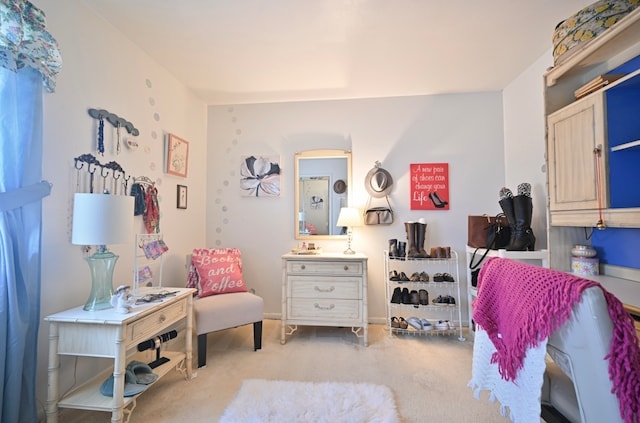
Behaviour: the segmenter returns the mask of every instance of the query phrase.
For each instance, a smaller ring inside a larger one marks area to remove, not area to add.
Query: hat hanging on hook
[[[381,167],[381,162],[376,161],[374,167],[368,173],[365,178],[365,188],[371,197],[378,198],[382,198],[388,195],[391,191],[393,184],[393,178],[389,172]]]

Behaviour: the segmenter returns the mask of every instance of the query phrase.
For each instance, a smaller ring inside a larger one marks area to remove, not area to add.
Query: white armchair
[[[262,348],[262,325],[264,304],[263,299],[259,296],[247,291],[242,273],[241,252],[236,248],[221,248],[219,249],[195,249],[193,254],[187,255],[187,267],[189,271],[187,286],[198,288],[200,293],[193,303],[194,327],[197,335],[198,353],[198,368],[206,366],[207,352],[207,335],[212,332],[234,328],[253,323],[254,352]],[[242,289],[221,289],[222,285],[233,288],[241,285]]]
[[[612,392],[612,383],[609,378],[608,361],[603,358],[609,353],[612,335],[613,324],[608,312],[607,305],[602,289],[595,287],[584,289],[580,301],[573,307],[570,320],[548,337],[547,352],[553,361],[548,361],[545,373],[542,394],[542,417],[548,422],[567,422],[598,423],[603,422],[614,423],[623,421],[620,415],[618,399]]]

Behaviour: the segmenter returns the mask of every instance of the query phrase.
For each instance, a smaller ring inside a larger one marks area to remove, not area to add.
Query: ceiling
[[[417,95],[500,90],[552,47],[551,36],[557,23],[589,4],[593,0],[473,0],[453,1],[431,0],[84,0],[86,4],[190,88],[207,104],[229,104]]]

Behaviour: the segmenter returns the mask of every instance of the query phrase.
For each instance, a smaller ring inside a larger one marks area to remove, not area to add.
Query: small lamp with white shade
[[[344,252],[344,254],[355,254],[355,251],[351,248],[352,238],[352,228],[358,226],[362,226],[362,218],[359,209],[350,207],[341,207],[339,215],[337,222],[337,226],[347,227],[348,244],[348,248]]]
[[[86,193],[75,193],[74,198],[72,238],[72,243],[76,245],[94,245],[99,246],[97,251],[92,255],[86,258],[90,269],[92,280],[91,294],[83,309],[87,311],[94,311],[111,308],[111,299],[113,291],[113,272],[119,256],[107,250],[106,244],[122,244],[131,241],[133,229],[134,207],[134,197],[125,195],[117,195]]]

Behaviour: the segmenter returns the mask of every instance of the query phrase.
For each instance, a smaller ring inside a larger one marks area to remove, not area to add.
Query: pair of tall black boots
[[[536,238],[531,228],[532,216],[533,209],[531,196],[525,194],[521,194],[516,196],[505,196],[499,200],[499,204],[508,221],[511,228],[511,236],[510,241],[505,250],[516,251],[534,251]]]

